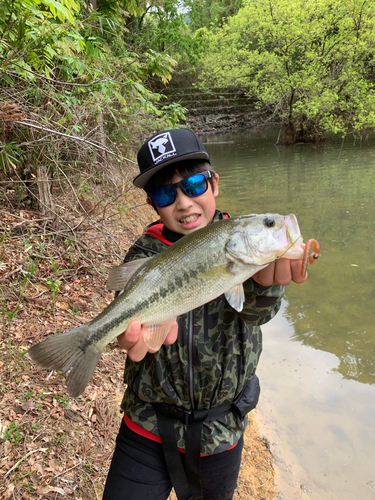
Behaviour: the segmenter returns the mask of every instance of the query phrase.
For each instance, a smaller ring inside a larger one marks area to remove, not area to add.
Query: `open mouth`
[[[199,215],[195,214],[179,220],[180,223],[184,224],[192,222],[198,219]]]

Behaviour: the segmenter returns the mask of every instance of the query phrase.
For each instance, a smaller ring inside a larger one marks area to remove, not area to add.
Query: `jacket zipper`
[[[193,356],[193,346],[194,324],[194,311],[189,311],[188,316],[188,383],[190,399],[191,407],[193,410],[196,409],[194,393],[194,379]]]

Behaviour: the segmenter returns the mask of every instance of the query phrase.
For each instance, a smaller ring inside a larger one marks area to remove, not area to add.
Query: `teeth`
[[[180,220],[181,223],[188,223],[194,221],[198,218],[198,215],[194,215],[190,216]]]

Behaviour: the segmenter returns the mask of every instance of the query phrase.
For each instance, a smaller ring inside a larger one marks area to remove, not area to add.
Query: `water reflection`
[[[334,354],[340,361],[335,370],[345,378],[368,384],[375,384],[375,298],[374,294],[375,262],[372,257],[375,233],[373,218],[375,206],[374,190],[375,180],[375,139],[362,144],[352,139],[333,139],[323,144],[313,145],[300,144],[292,147],[273,147],[279,131],[202,136],[214,167],[221,177],[218,207],[235,215],[253,212],[266,212],[293,213],[297,215],[305,240],[311,237],[318,239],[322,249],[322,255],[315,265],[309,269],[310,279],[302,286],[292,285],[288,287],[284,315],[294,327],[293,339],[307,346]]]

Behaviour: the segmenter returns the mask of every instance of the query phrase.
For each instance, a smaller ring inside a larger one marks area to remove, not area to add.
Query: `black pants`
[[[162,445],[137,434],[129,429],[123,420],[116,441],[116,445],[103,496],[103,500],[167,500],[172,488],[163,453]],[[222,453],[201,458],[201,477],[204,500],[232,500],[239,473],[243,443],[243,436],[234,448]],[[180,453],[184,464],[185,454]]]

